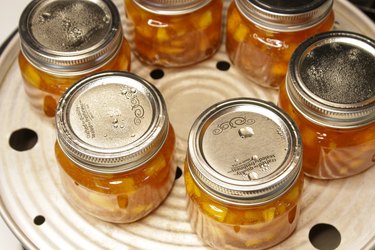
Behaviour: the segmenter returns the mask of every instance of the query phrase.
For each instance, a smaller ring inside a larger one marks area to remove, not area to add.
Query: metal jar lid
[[[315,123],[325,126],[337,128],[350,128],[359,127],[375,122],[375,41],[369,38],[359,34],[349,32],[337,31],[333,31],[317,35],[303,42],[295,51],[290,61],[286,81],[286,88],[289,98],[293,104],[306,118]]]
[[[302,146],[298,129],[291,119],[274,104],[252,98],[240,98],[238,99],[231,99],[217,104],[209,108],[200,115],[193,125],[188,138],[188,152],[187,161],[190,173],[198,185],[214,197],[227,203],[242,205],[253,205],[271,201],[286,192],[295,182],[301,170],[302,152]]]
[[[321,22],[324,18],[328,16],[332,9],[333,4],[333,0],[291,0],[285,1],[263,0],[234,0],[240,12],[252,22],[263,28],[278,31],[295,31],[307,29]]]
[[[122,43],[123,38],[121,22],[118,10],[111,0],[77,0],[73,1],[65,0],[37,0],[31,2],[25,9],[20,17],[19,28],[21,43],[21,49],[24,55],[36,68],[49,73],[57,75],[78,75],[90,72],[101,66],[112,58],[118,51]]]
[[[149,12],[161,15],[180,15],[190,13],[195,11],[205,6],[213,0],[133,0],[138,6]]]
[[[68,89],[59,102],[56,115],[57,139],[61,148],[70,159],[81,167],[95,172],[108,173],[117,173],[131,170],[145,163],[156,154],[164,143],[168,134],[169,122],[164,99],[156,88],[145,80],[135,75],[125,72],[112,71],[94,74],[79,81]]]

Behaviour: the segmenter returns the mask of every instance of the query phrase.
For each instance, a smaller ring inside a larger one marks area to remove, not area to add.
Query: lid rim
[[[250,205],[263,203],[275,199],[284,193],[285,189],[289,187],[301,170],[301,153],[302,145],[296,125],[287,117],[285,113],[272,104],[259,100],[251,98],[235,98],[218,103],[205,110],[197,119],[193,125],[189,134],[187,158],[187,163],[189,171],[196,182],[214,196],[219,199],[227,203],[241,205]],[[211,166],[207,161],[200,146],[200,139],[203,127],[210,127],[209,119],[213,117],[218,113],[230,108],[236,105],[263,105],[280,115],[283,122],[288,129],[288,151],[280,166],[279,166],[271,173],[263,178],[272,178],[268,181],[246,180],[235,179],[227,175],[214,171],[215,166]]]
[[[21,45],[21,50],[26,59],[35,67],[40,70],[51,74],[64,75],[78,75],[82,72],[90,72],[104,64],[117,53],[124,39],[120,17],[117,7],[111,1],[105,0],[100,0],[101,5],[97,4],[98,7],[102,5],[108,8],[108,12],[111,16],[111,23],[106,33],[99,42],[81,50],[63,51],[53,50],[42,44],[33,37],[29,23],[29,21],[32,17],[35,10],[46,5],[59,1],[45,1],[32,1],[24,10],[20,18],[19,25]],[[95,1],[87,1],[90,2],[95,3]]]
[[[323,21],[331,13],[333,5],[333,0],[328,0],[323,3],[319,6],[314,9],[305,12],[293,13],[283,13],[266,10],[248,0],[234,0],[235,3],[238,9],[242,14],[247,19],[260,27],[274,31],[285,32],[301,31],[317,25]]]
[[[182,15],[191,13],[204,7],[214,0],[156,0],[158,1],[152,0],[133,0],[133,3],[137,5],[140,8],[144,10],[155,14],[168,16],[175,15]]]
[[[129,72],[117,71],[108,71],[91,75],[80,80],[69,88],[64,94],[59,101],[56,114],[57,140],[61,148],[72,161],[83,168],[93,172],[104,173],[114,173],[130,171],[142,165],[155,155],[159,151],[166,141],[169,131],[169,120],[164,100],[159,91],[151,84],[145,80]],[[147,99],[150,103],[153,114],[152,119],[148,125],[146,130],[139,135],[140,137],[131,141],[125,141],[126,144],[119,146],[105,146],[95,145],[76,134],[73,127],[71,126],[70,115],[71,105],[79,98],[87,92],[99,86],[102,87],[107,84],[126,85],[127,79],[131,79],[141,87],[145,88],[147,93],[142,93],[143,97]],[[113,77],[119,78],[112,81],[117,83],[111,83]],[[116,81],[122,81],[118,84]],[[105,82],[106,78],[109,82]]]
[[[330,127],[348,129],[365,126],[375,121],[375,96],[359,102],[353,103],[336,103],[332,101],[323,99],[310,90],[303,82],[300,72],[300,68],[302,63],[308,52],[322,45],[329,44],[336,41],[335,39],[351,39],[357,45],[361,43],[370,45],[373,51],[375,57],[375,41],[369,38],[353,32],[341,31],[332,31],[319,34],[304,41],[294,52],[289,63],[288,70],[286,77],[286,92],[294,107],[309,120],[314,123]]]

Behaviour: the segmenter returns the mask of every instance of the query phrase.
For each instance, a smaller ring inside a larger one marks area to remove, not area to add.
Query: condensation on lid
[[[27,59],[35,66],[44,70],[54,72],[83,71],[111,58],[118,49],[122,41],[122,31],[121,22],[117,8],[110,0],[101,0],[97,1],[89,0],[78,0],[74,1],[60,0],[45,0],[43,1],[32,1],[25,9],[20,17],[19,26],[21,41],[21,47]]]
[[[333,127],[353,127],[365,125],[374,121],[375,115],[375,41],[367,37],[355,33],[339,31],[333,31],[318,35],[307,40],[296,49],[291,59],[287,76],[287,90],[291,100],[298,109],[314,122]]]
[[[80,81],[68,89],[60,101],[56,117],[58,132],[58,140],[62,149],[70,158],[81,166],[90,170],[107,172],[129,170],[143,163],[158,151],[160,146],[165,139],[169,124],[165,104],[159,92],[150,84],[144,80],[132,74],[123,72],[106,72],[93,75]]]
[[[326,43],[322,43],[311,49],[302,59],[299,70],[302,82],[311,93],[323,99],[336,104],[357,104],[369,100],[375,96],[375,48],[369,50],[362,48],[365,44],[356,40],[343,37],[344,38],[331,39]]]
[[[203,7],[213,0],[133,0],[137,5],[145,10],[156,14],[165,15],[180,15],[190,13],[195,11]]]
[[[188,159],[190,171],[198,184],[225,200],[236,203],[255,203],[272,199],[290,186],[300,169],[299,163],[301,151],[301,144],[297,130],[294,124],[285,114],[272,104],[254,99],[242,98],[229,100],[211,107],[202,114],[194,124],[189,136],[189,142]]]
[[[87,49],[101,41],[111,29],[111,13],[104,5],[100,6],[93,2],[78,0],[74,1],[50,1],[49,3],[38,6],[29,16],[29,24],[32,36],[43,46],[53,51],[66,52],[70,52],[79,51]]]

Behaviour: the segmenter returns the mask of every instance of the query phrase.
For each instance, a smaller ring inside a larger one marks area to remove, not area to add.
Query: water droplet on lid
[[[39,15],[39,21],[43,23],[44,22],[50,18],[51,18],[51,13],[47,12],[43,13],[40,17]]]
[[[110,17],[107,15],[103,17],[103,21],[108,24],[110,21]]]
[[[131,93],[133,93],[133,94],[137,92],[138,91],[134,88],[131,88]]]
[[[137,135],[133,134],[132,133],[131,137],[135,137]]]
[[[47,18],[51,17],[51,13],[47,12],[45,12],[41,15],[45,18]]]
[[[113,126],[114,128],[118,128],[118,124],[114,124]]]
[[[248,175],[249,180],[255,180],[259,178],[258,174],[255,172],[250,172]]]
[[[116,117],[112,123],[115,124],[119,123],[118,122],[118,119]]]
[[[269,170],[270,166],[269,164],[264,164],[260,166],[262,171],[265,172]]]
[[[256,155],[253,155],[252,158],[252,160],[256,160],[255,161],[259,159],[260,158]]]
[[[127,89],[126,91],[125,89],[121,91],[122,96],[123,95],[126,95],[127,93]]]
[[[250,127],[246,127],[239,129],[239,131],[238,132],[241,137],[242,139],[243,137],[243,139],[252,137],[254,134],[254,132],[252,128]]]

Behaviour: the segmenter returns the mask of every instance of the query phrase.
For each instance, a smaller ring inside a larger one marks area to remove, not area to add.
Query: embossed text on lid
[[[287,78],[287,90],[291,100],[297,108],[311,120],[326,126],[339,127],[353,127],[365,125],[374,121],[375,117],[375,41],[361,35],[349,32],[334,31],[321,34],[307,40],[297,48],[292,57],[289,66],[289,70]]]
[[[115,5],[110,0],[101,0],[97,1],[89,0],[78,0],[74,1],[62,0],[41,0],[39,1],[33,1],[26,7],[21,16],[19,24],[22,51],[28,60],[35,66],[43,70],[57,74],[74,73],[87,70],[92,71],[95,67],[111,58],[118,49],[123,39],[121,23],[118,11]]]
[[[260,100],[245,98],[229,100],[211,107],[200,116],[194,124],[189,136],[188,163],[192,175],[199,185],[209,192],[225,201],[242,204],[248,204],[259,203],[273,199],[285,191],[293,183],[301,168],[300,164],[301,156],[301,143],[297,129],[293,122],[281,111],[274,105]]]
[[[165,139],[168,128],[168,118],[164,102],[159,92],[151,84],[132,74],[123,72],[107,72],[96,74],[83,79],[69,89],[60,101],[56,117],[58,132],[58,140],[63,150],[71,159],[84,168],[88,168],[93,171],[113,172],[129,170],[145,162],[157,152]]]

